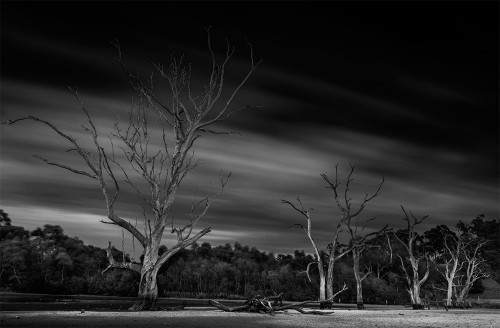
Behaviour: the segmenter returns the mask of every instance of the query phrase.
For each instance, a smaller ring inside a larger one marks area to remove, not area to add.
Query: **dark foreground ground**
[[[186,327],[190,328],[201,327],[261,328],[272,327],[312,327],[317,328],[328,327],[332,328],[337,327],[417,327],[421,328],[440,327],[450,328],[467,327],[500,328],[500,310],[485,309],[452,310],[446,311],[442,308],[416,311],[400,306],[366,305],[366,310],[356,310],[353,304],[334,304],[334,308],[326,315],[305,315],[292,310],[276,313],[275,317],[267,314],[243,313],[226,313],[208,305],[208,300],[194,299],[161,299],[159,303],[164,307],[172,307],[187,302],[185,310],[176,311],[134,312],[126,311],[134,303],[134,298],[90,296],[70,296],[30,294],[0,293],[0,327],[47,328],[67,327],[76,328],[90,327],[103,328]],[[221,301],[228,305],[237,305],[243,301]],[[319,309],[312,305],[311,309]]]
[[[199,327],[240,328],[296,327],[332,328],[337,327],[398,327],[434,327],[455,328],[459,327],[496,328],[500,327],[500,310],[494,310],[428,310],[417,311],[411,310],[335,310],[332,314],[320,316],[316,315],[304,315],[292,310],[280,313],[273,316],[266,314],[244,313],[229,313],[209,308],[200,308],[188,308],[182,311],[131,312],[123,311],[87,311],[83,314],[79,311],[10,311],[2,312],[0,316],[0,327],[5,328],[11,327],[36,328],[55,328],[62,327],[81,328],[85,327],[106,328],[114,327],[127,328],[164,327],[195,328]]]
[[[7,293],[0,293],[0,311],[79,311],[83,309],[87,311],[125,311],[134,304],[135,298],[131,297],[98,296],[92,295],[62,295]],[[178,306],[186,302],[186,306],[190,308],[209,307],[208,299],[178,298],[160,298],[158,304],[165,308]],[[220,300],[225,304],[231,306],[241,305],[244,301],[240,300]],[[353,309],[357,306],[353,304],[339,304],[335,303],[335,308],[340,309]],[[386,306],[380,305],[367,305],[368,308],[373,309],[386,308]],[[396,307],[404,310],[404,306]],[[310,306],[318,307],[318,304]],[[284,302],[285,305],[291,302]]]

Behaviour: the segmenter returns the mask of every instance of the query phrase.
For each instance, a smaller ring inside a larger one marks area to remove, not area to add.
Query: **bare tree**
[[[141,277],[137,302],[132,306],[131,310],[157,309],[158,288],[156,279],[159,269],[178,251],[192,244],[211,231],[210,226],[195,232],[195,227],[207,212],[211,204],[222,192],[229,176],[221,173],[219,189],[210,191],[206,197],[192,205],[189,223],[175,228],[172,216],[172,209],[180,184],[187,174],[199,164],[194,160],[193,144],[205,133],[222,134],[229,133],[212,130],[211,126],[228,118],[234,113],[253,106],[233,107],[234,98],[262,61],[254,62],[252,47],[250,43],[250,65],[248,71],[234,88],[224,96],[226,67],[235,50],[228,42],[225,56],[218,61],[211,44],[210,31],[208,27],[208,48],[211,58],[211,74],[202,92],[197,95],[192,92],[190,80],[190,68],[185,68],[181,57],[172,57],[169,66],[150,61],[161,78],[166,80],[170,88],[170,99],[166,101],[156,93],[152,80],[145,82],[123,62],[119,42],[114,42],[118,61],[128,75],[139,99],[132,102],[126,127],[116,122],[109,144],[105,147],[92,118],[76,90],[71,90],[78,101],[87,121],[82,127],[91,137],[92,149],[86,149],[72,136],[63,132],[50,122],[34,116],[29,116],[4,122],[10,125],[21,121],[30,120],[43,123],[71,144],[71,150],[79,155],[88,168],[83,170],[49,160],[41,156],[34,155],[46,163],[95,180],[104,197],[109,221],[103,222],[121,227],[130,233],[144,248],[142,264],[113,260],[110,243],[108,247],[109,268],[126,268],[140,273]],[[119,216],[116,207],[122,181],[137,193],[144,208],[142,215],[144,231],[140,231],[137,225]],[[176,237],[176,244],[160,255],[159,251],[166,228]],[[153,143],[153,124],[160,126],[159,142]],[[123,155],[122,160],[115,154],[119,149]],[[154,116],[154,122],[150,124],[150,116]],[[119,180],[118,173],[125,178]],[[144,185],[150,190],[146,193]]]
[[[299,197],[297,197],[298,207],[292,203],[286,200],[282,200],[282,203],[291,205],[290,206],[304,216],[307,220],[307,227],[305,227],[301,224],[295,224],[289,227],[295,226],[299,226],[305,233],[309,239],[314,249],[315,253],[315,261],[308,264],[307,269],[307,274],[310,281],[309,270],[310,266],[316,263],[318,268],[319,274],[320,289],[319,294],[319,301],[325,301],[326,289],[326,276],[324,264],[322,255],[318,248],[316,243],[313,238],[311,230],[311,218],[309,210],[305,209]]]
[[[340,183],[338,179],[338,165],[335,166],[335,182],[333,182],[324,174],[320,175],[327,183],[329,188],[334,191],[334,198],[338,208],[342,211],[342,216],[337,225],[332,237],[332,241],[328,246],[328,264],[325,271],[324,260],[311,233],[311,220],[310,211],[305,209],[299,197],[297,197],[299,207],[286,200],[282,200],[282,203],[288,204],[307,219],[307,228],[300,224],[291,225],[301,227],[308,237],[315,251],[315,262],[309,263],[306,271],[309,278],[309,269],[312,264],[317,264],[319,272],[320,288],[320,292],[319,301],[332,300],[334,296],[333,287],[333,273],[335,262],[352,251],[356,247],[360,247],[365,244],[367,238],[381,232],[376,232],[361,236],[355,243],[351,243],[346,247],[340,249],[338,240],[341,232],[341,228],[344,223],[350,226],[353,233],[352,226],[352,219],[357,217],[364,209],[367,203],[378,195],[384,181],[383,179],[375,193],[370,196],[366,194],[360,205],[356,210],[352,209],[352,202],[348,195],[350,183],[352,182],[352,175],[355,167],[351,165],[351,170],[345,183],[344,200],[340,200]],[[388,228],[384,227],[382,231]]]
[[[437,270],[447,281],[445,290],[447,294],[446,303],[448,307],[453,306],[452,297],[455,298],[458,304],[462,304],[469,292],[472,286],[477,280],[488,276],[485,266],[485,262],[481,255],[481,251],[487,242],[476,236],[472,236],[468,231],[460,231],[457,233],[442,231],[443,245],[443,251],[438,253],[437,259],[442,261],[437,266]]]
[[[481,255],[482,250],[487,243],[487,241],[478,239],[467,240],[464,244],[463,251],[464,260],[463,265],[463,271],[457,277],[456,290],[456,297],[458,304],[463,304],[469,293],[474,283],[478,280],[489,276],[486,266],[485,260]]]
[[[398,236],[394,231],[395,237],[404,247],[409,255],[405,258],[410,264],[412,272],[408,272],[404,258],[397,254],[401,262],[401,267],[405,274],[407,282],[407,289],[411,299],[412,305],[414,309],[423,309],[423,304],[420,295],[420,291],[422,284],[426,281],[429,276],[429,267],[428,258],[425,253],[421,253],[416,250],[418,235],[415,229],[416,226],[422,223],[424,219],[428,217],[427,215],[419,219],[415,217],[410,210],[411,219],[408,215],[403,206],[401,207],[406,217],[402,219],[407,222],[407,228],[406,230],[407,236],[403,237]],[[425,270],[423,276],[421,275],[419,263],[424,259],[426,260]]]
[[[305,233],[309,239],[314,249],[315,253],[314,255],[315,261],[308,264],[306,271],[309,281],[311,281],[309,273],[311,265],[316,264],[319,272],[320,291],[319,292],[319,301],[323,302],[328,301],[332,301],[334,297],[347,289],[346,284],[344,284],[343,288],[335,293],[329,294],[326,298],[326,278],[330,272],[326,270],[322,254],[312,236],[311,227],[311,218],[309,210],[305,209],[299,197],[297,197],[297,201],[300,207],[298,207],[292,203],[286,200],[282,200],[282,203],[287,204],[304,216],[307,220],[307,227],[305,227],[301,224],[295,224],[291,226],[299,226]],[[329,247],[333,247],[337,244],[338,236],[340,232],[340,223],[336,226],[336,231],[334,237],[334,242],[329,245]],[[336,258],[342,257],[350,251],[350,249],[341,252],[341,255],[337,253]],[[333,267],[328,266],[328,270],[333,270]],[[334,251],[330,252],[334,254]]]
[[[366,194],[360,203],[359,207],[353,209],[352,198],[349,194],[351,184],[354,179],[353,175],[355,167],[350,164],[350,171],[344,184],[343,193],[341,189],[343,184],[339,181],[338,170],[338,164],[335,167],[335,180],[331,181],[325,173],[321,175],[327,183],[329,188],[333,190],[335,203],[341,212],[342,216],[339,223],[343,223],[348,229],[350,236],[349,248],[353,258],[353,269],[356,281],[357,299],[357,305],[358,309],[363,309],[364,305],[362,291],[362,282],[371,272],[371,268],[367,267],[365,272],[362,272],[360,266],[360,260],[364,252],[370,247],[367,243],[370,237],[376,236],[386,232],[388,228],[387,224],[380,230],[369,233],[365,233],[366,224],[374,219],[367,220],[362,228],[359,227],[359,216],[365,208],[367,203],[379,195],[381,189],[385,179],[383,177],[376,191],[371,195]],[[345,254],[335,255],[332,249],[329,256],[329,264],[327,280],[327,295],[333,294],[333,268],[335,261]],[[335,236],[336,243],[338,236],[338,227]]]
[[[443,261],[443,266],[438,265],[437,270],[445,279],[447,283],[446,290],[447,294],[446,303],[448,307],[452,306],[452,301],[453,291],[457,274],[462,268],[464,263],[463,260],[463,254],[465,245],[465,241],[462,237],[447,231],[442,231],[443,243],[444,248],[443,253],[438,255]]]

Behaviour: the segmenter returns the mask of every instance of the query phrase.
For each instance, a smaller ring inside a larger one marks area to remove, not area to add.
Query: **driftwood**
[[[209,300],[209,304],[217,308],[226,312],[246,312],[267,313],[271,315],[275,315],[275,312],[291,309],[295,310],[303,314],[323,315],[332,314],[333,311],[326,312],[313,310],[311,311],[306,311],[301,308],[305,305],[312,303],[319,303],[319,301],[313,301],[311,300],[287,305],[283,305],[282,294],[275,296],[267,297],[257,296],[248,300],[242,305],[230,307],[214,300]]]

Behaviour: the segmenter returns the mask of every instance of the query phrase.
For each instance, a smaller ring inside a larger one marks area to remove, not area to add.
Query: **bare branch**
[[[304,271],[299,272],[299,274],[302,273],[306,273],[309,281],[312,282],[311,277],[310,279],[309,269],[310,271],[310,266],[317,263],[317,261],[313,261],[313,262],[308,263],[306,270]]]
[[[123,62],[122,57],[121,47],[117,39],[111,43],[117,51],[117,60],[133,83],[134,83],[136,90],[139,94],[145,96],[148,100],[150,104],[154,105],[155,103],[157,104],[171,115],[174,115],[173,111],[168,106],[161,102],[157,96],[153,92],[138,76],[137,73],[134,72]],[[160,116],[167,122],[172,125],[173,125],[170,121],[161,111],[157,111]]]
[[[309,213],[302,207],[301,209],[297,208],[294,204],[289,201],[285,200],[282,199],[281,203],[290,205],[293,209],[300,213],[308,219],[309,219]]]
[[[111,242],[108,242],[108,247],[106,251],[109,263],[108,267],[101,273],[103,273],[112,268],[129,269],[139,273],[141,273],[142,266],[138,264],[130,262],[118,262],[114,259],[112,255],[112,251]]]
[[[67,140],[72,144],[73,144],[74,148],[84,160],[88,167],[97,175],[99,174],[99,169],[91,163],[92,156],[91,158],[90,153],[80,146],[73,137],[69,135],[64,133],[50,122],[39,118],[32,115],[30,115],[25,117],[13,120],[9,120],[2,123],[2,124],[11,125],[21,121],[27,120],[31,120],[39,122],[45,124],[62,137]],[[62,167],[66,169],[66,167]]]
[[[98,179],[96,175],[95,174],[91,174],[87,172],[79,170],[76,169],[59,163],[50,161],[43,157],[39,155],[31,155],[34,157],[39,159],[49,165],[56,166],[65,169],[74,173],[82,175],[87,176],[93,179]]]
[[[338,295],[348,289],[346,284],[345,281],[342,289],[338,291],[334,294],[328,299],[327,300],[327,301],[331,301]]]
[[[217,131],[209,129],[201,128],[198,130],[201,132],[203,132],[218,135],[224,135],[235,134],[242,135],[240,132],[236,131]]]

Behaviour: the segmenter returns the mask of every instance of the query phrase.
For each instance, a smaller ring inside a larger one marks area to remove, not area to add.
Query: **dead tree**
[[[146,82],[124,63],[119,42],[114,43],[117,53],[117,60],[127,74],[138,97],[131,105],[125,127],[118,121],[111,136],[100,134],[89,112],[80,98],[77,90],[71,90],[79,103],[88,125],[81,125],[91,138],[91,148],[87,149],[74,137],[65,133],[50,122],[34,116],[29,116],[4,122],[9,125],[28,120],[39,122],[47,126],[71,144],[71,150],[80,156],[87,169],[76,168],[35,155],[46,163],[92,179],[98,184],[104,198],[109,221],[103,222],[121,227],[130,233],[144,247],[142,264],[114,260],[108,247],[109,268],[126,268],[137,272],[141,275],[137,302],[132,306],[131,310],[157,309],[157,272],[178,251],[194,243],[210,231],[210,226],[196,232],[195,227],[207,212],[210,206],[223,190],[230,175],[220,174],[221,187],[210,191],[207,196],[192,206],[188,224],[175,228],[171,210],[181,183],[186,175],[199,164],[194,159],[193,145],[204,133],[225,134],[231,133],[212,130],[212,126],[227,119],[236,112],[253,106],[233,107],[234,98],[262,61],[255,62],[251,44],[249,69],[238,84],[229,92],[225,92],[225,72],[227,64],[234,53],[234,47],[227,43],[226,54],[218,61],[211,44],[210,31],[208,27],[207,32],[208,49],[211,57],[211,73],[201,93],[194,95],[190,81],[190,68],[184,66],[181,58],[172,57],[168,66],[151,61],[155,71],[171,87],[168,102],[155,91],[152,77]],[[131,187],[139,196],[143,210],[143,230],[120,216],[116,208],[122,182]],[[166,228],[176,239],[176,244],[159,256],[159,251]],[[107,136],[110,140],[109,144],[104,145]],[[119,149],[122,157],[116,156]],[[152,125],[150,117],[154,118]]]
[[[333,190],[335,202],[342,214],[340,222],[344,224],[349,232],[350,236],[349,248],[351,252],[353,260],[353,269],[356,282],[357,300],[357,305],[358,309],[363,309],[364,305],[362,291],[362,282],[371,272],[371,268],[367,268],[366,272],[361,272],[360,264],[360,260],[364,252],[369,248],[368,241],[370,237],[376,236],[384,233],[388,231],[388,225],[386,225],[380,230],[369,233],[364,233],[367,223],[375,219],[367,220],[362,228],[359,230],[358,217],[365,208],[367,203],[379,195],[381,189],[385,179],[383,177],[376,191],[371,195],[366,194],[358,207],[354,209],[352,206],[352,199],[349,195],[350,187],[353,180],[354,166],[350,164],[350,171],[344,184],[344,188],[343,193],[341,190],[342,184],[339,180],[338,171],[338,164],[335,167],[335,181],[331,181],[325,173],[321,175],[328,185],[328,188]],[[333,269],[334,263],[339,257],[334,255],[335,249],[330,250],[329,263],[329,267],[327,279],[327,290],[328,298],[333,292]],[[335,241],[335,243],[339,235],[337,231]]]
[[[411,220],[403,206],[401,207],[406,217],[402,219],[407,222],[407,241],[404,237],[402,238],[393,232],[395,237],[405,248],[408,254],[406,259],[410,264],[412,272],[408,272],[404,259],[398,254],[397,254],[401,262],[401,267],[405,274],[407,285],[407,290],[410,296],[413,309],[423,309],[424,305],[420,296],[420,291],[422,284],[426,281],[429,276],[429,267],[428,258],[425,253],[418,253],[416,249],[417,245],[416,244],[418,235],[415,229],[416,226],[422,223],[424,219],[428,217],[427,215],[419,219],[415,217],[410,210]],[[420,272],[419,265],[421,260],[426,259],[425,271],[423,277]]]
[[[485,265],[485,260],[481,255],[482,248],[488,243],[485,240],[473,239],[467,242],[463,249],[464,262],[463,265],[463,270],[457,278],[456,289],[456,298],[458,304],[463,304],[468,295],[470,290],[475,282],[478,280],[489,276],[488,272]]]
[[[464,263],[463,260],[463,255],[465,244],[464,238],[451,233],[443,233],[443,244],[444,248],[443,253],[437,257],[441,257],[444,262],[442,266],[437,266],[437,270],[445,279],[447,283],[446,291],[447,293],[446,304],[447,308],[452,306],[452,302],[453,290],[455,286],[455,281],[457,277],[457,273],[461,270]]]
[[[316,263],[318,268],[319,274],[320,289],[319,294],[319,301],[325,301],[326,289],[326,279],[325,270],[323,262],[322,256],[312,236],[311,227],[311,219],[309,210],[305,209],[299,197],[297,197],[297,201],[301,208],[295,206],[294,204],[286,200],[282,200],[282,203],[289,204],[294,209],[303,215],[307,220],[307,227],[305,227],[301,224],[296,224],[291,226],[299,226],[305,233],[309,239],[314,249],[315,253],[315,262],[308,263],[307,272],[310,281],[309,273],[309,269],[310,265]]]
[[[326,298],[326,278],[329,272],[325,270],[324,262],[320,251],[318,247],[312,236],[311,227],[311,218],[309,210],[305,209],[299,197],[297,197],[297,201],[300,207],[298,207],[292,203],[286,200],[282,200],[282,203],[290,205],[294,209],[304,216],[307,220],[307,227],[305,227],[301,224],[295,224],[289,227],[295,226],[299,226],[305,233],[309,239],[313,248],[315,252],[315,261],[308,264],[306,271],[309,281],[311,281],[309,273],[310,266],[316,263],[319,273],[319,280],[320,284],[319,299],[320,302],[330,301],[333,300],[334,296],[347,289],[345,285],[343,289],[334,295],[329,295]],[[334,237],[334,248],[337,242],[340,229],[340,223],[337,227]],[[337,254],[336,257],[342,256],[348,253],[351,250],[346,250],[341,253],[341,255]],[[330,270],[330,265],[327,269]]]
[[[447,294],[446,301],[446,308],[453,307],[452,296],[456,299],[457,304],[463,304],[472,286],[477,280],[489,276],[484,266],[484,259],[481,258],[481,250],[487,242],[471,236],[466,232],[462,232],[458,234],[443,234],[443,252],[437,256],[442,260],[442,264],[437,267],[437,271],[445,278],[447,285],[445,290]]]

